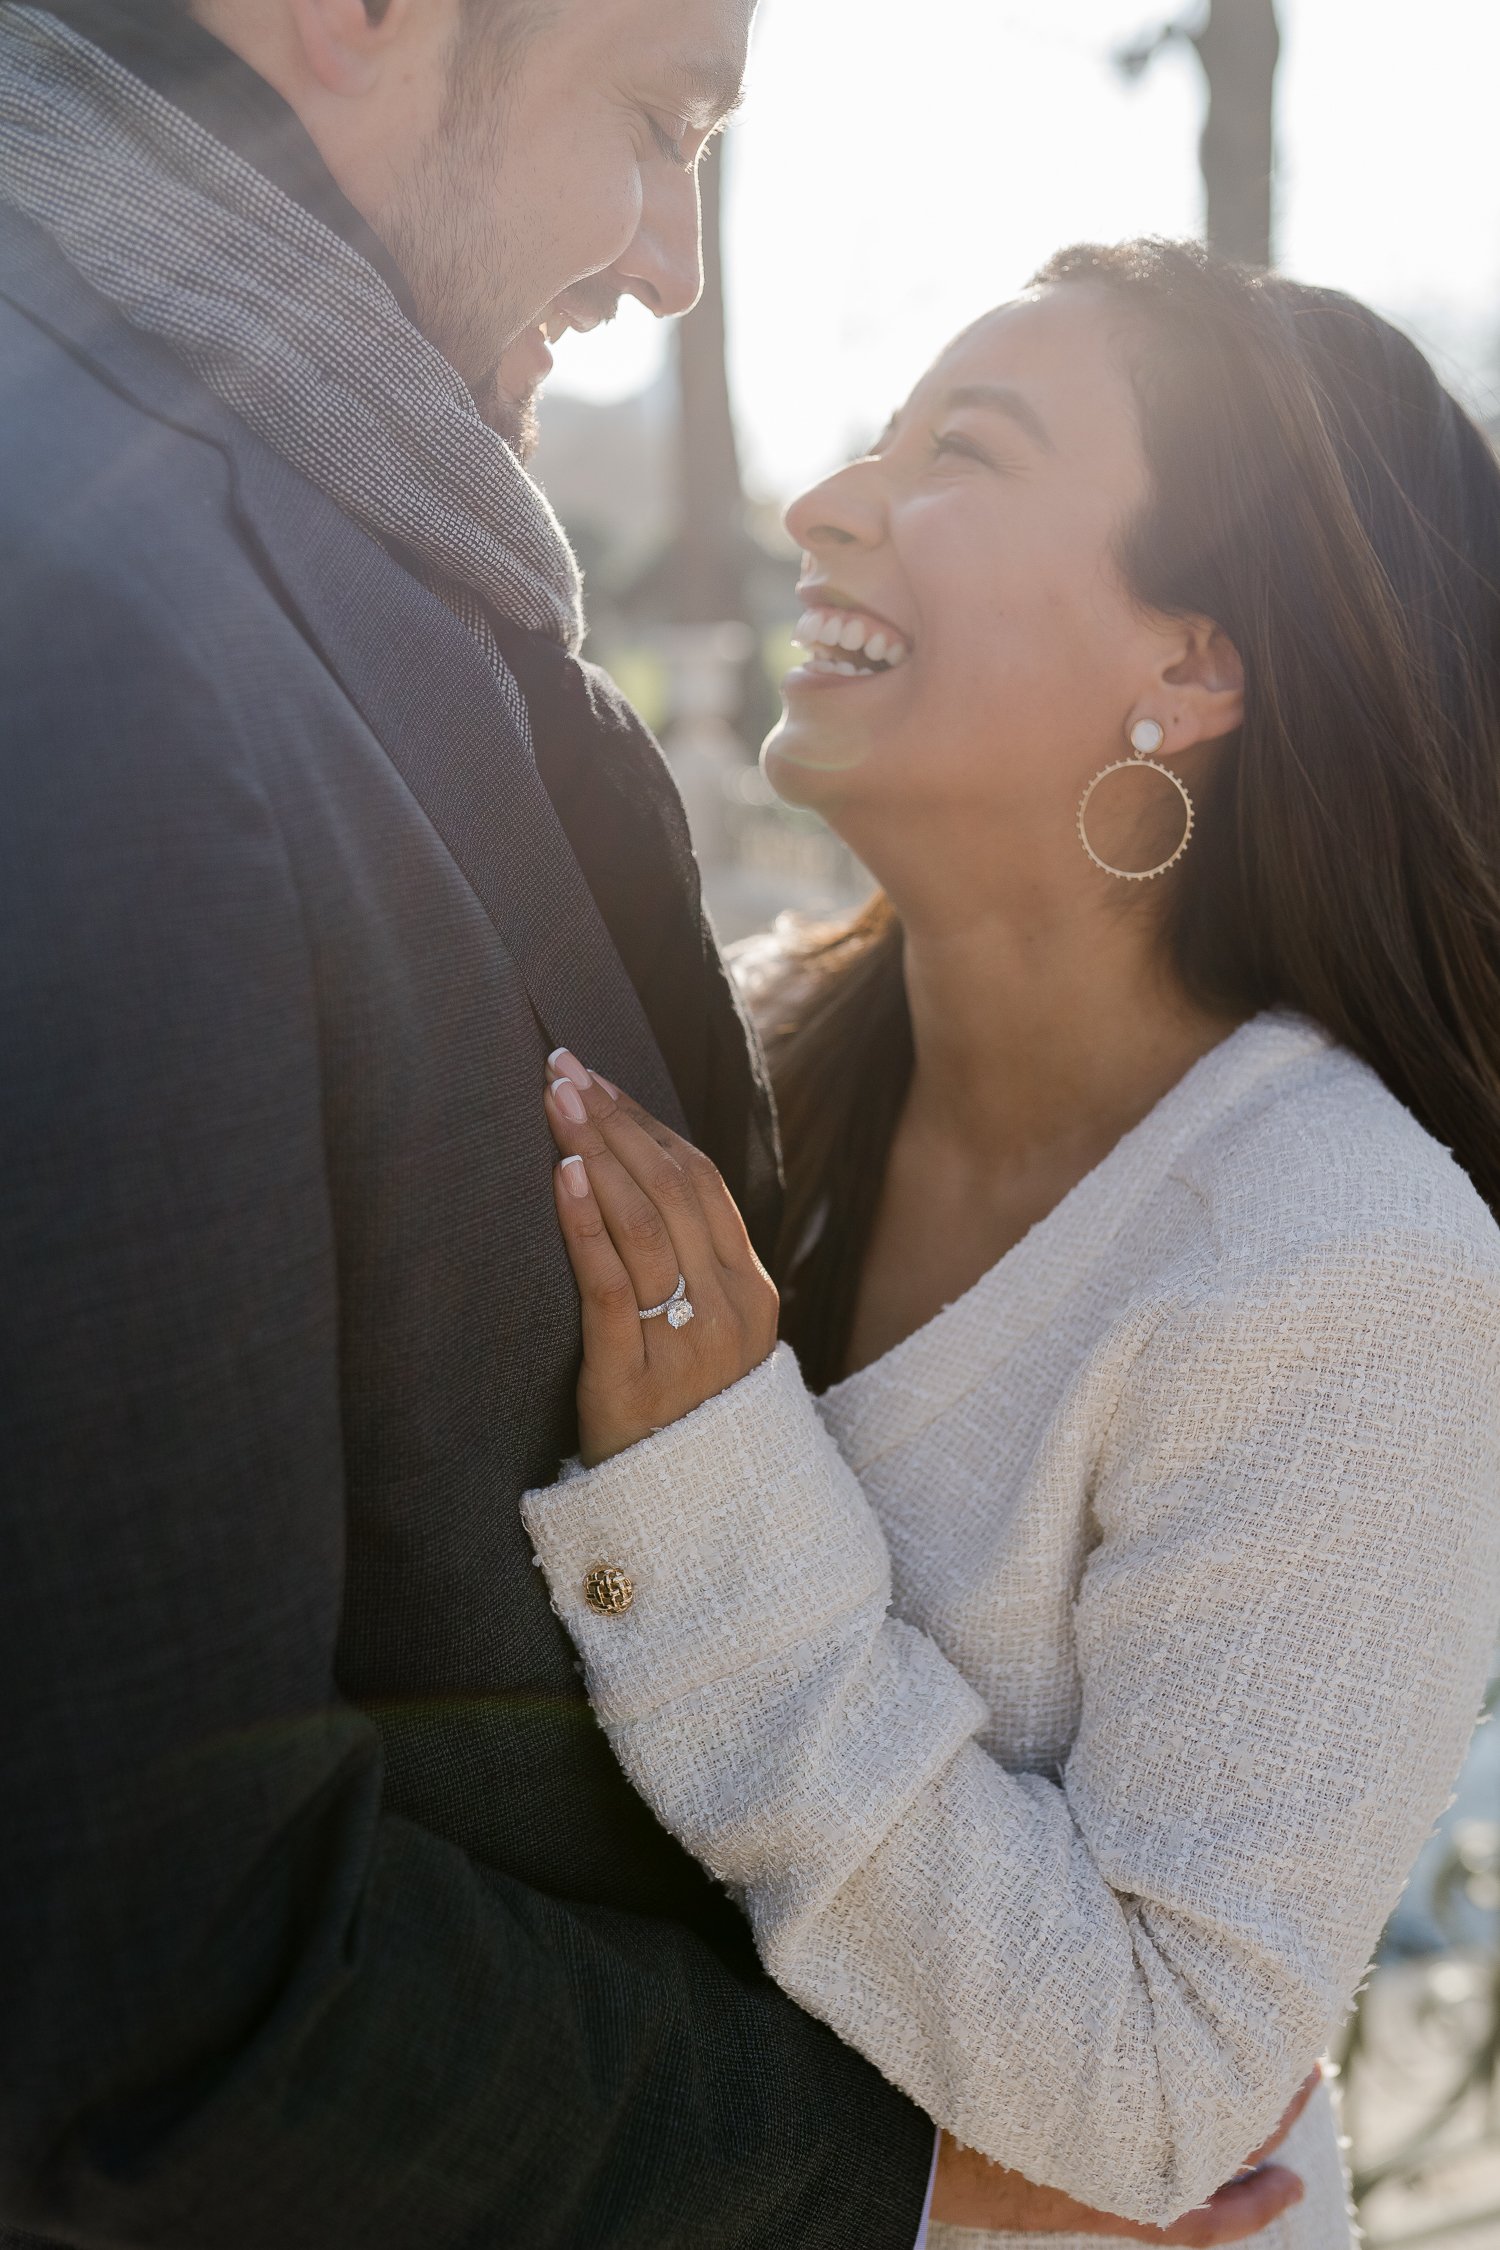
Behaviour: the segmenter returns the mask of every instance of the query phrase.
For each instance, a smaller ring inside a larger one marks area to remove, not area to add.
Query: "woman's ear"
[[[1224,632],[1208,619],[1180,621],[1175,647],[1161,674],[1161,701],[1164,714],[1169,712],[1163,756],[1223,739],[1242,726],[1244,715],[1244,668],[1237,649]]]

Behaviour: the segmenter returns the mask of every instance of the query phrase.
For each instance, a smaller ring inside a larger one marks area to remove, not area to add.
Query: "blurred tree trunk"
[[[712,145],[702,167],[704,289],[699,304],[677,327],[677,358],[679,387],[678,532],[670,568],[671,609],[677,623],[708,623],[746,618],[748,603],[745,513],[740,465],[728,376],[722,230],[724,138],[721,134]]]
[[[1216,253],[1260,269],[1274,265],[1275,89],[1281,46],[1276,0],[1204,0],[1198,10],[1142,34],[1115,51],[1115,62],[1127,80],[1139,80],[1166,47],[1188,43],[1196,52],[1208,84],[1208,108],[1199,150],[1206,192],[1206,239]]]
[[[1193,38],[1209,87],[1208,112],[1200,147],[1207,202],[1206,232],[1209,246],[1220,254],[1260,269],[1274,264],[1273,185],[1275,165],[1274,98],[1281,43],[1275,0],[1211,0],[1207,20]]]

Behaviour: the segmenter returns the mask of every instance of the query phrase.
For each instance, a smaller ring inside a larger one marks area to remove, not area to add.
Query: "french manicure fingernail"
[[[548,1058],[548,1065],[555,1075],[567,1078],[577,1087],[586,1089],[592,1082],[591,1074],[567,1048],[557,1048]]]
[[[587,1112],[580,1093],[575,1084],[565,1077],[557,1077],[551,1083],[551,1090],[555,1104],[564,1118],[574,1124],[583,1124],[587,1118]]]
[[[577,1199],[584,1199],[589,1193],[589,1184],[583,1159],[577,1156],[571,1156],[563,1161],[561,1168],[564,1183],[569,1193]]]

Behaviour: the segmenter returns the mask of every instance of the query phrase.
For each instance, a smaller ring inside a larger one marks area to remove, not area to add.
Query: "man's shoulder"
[[[195,618],[211,618],[243,592],[255,569],[234,521],[230,466],[211,433],[217,409],[209,394],[169,353],[137,336],[73,274],[50,244],[6,213],[0,231],[0,608],[13,624],[24,618],[29,639],[8,633],[10,662],[48,661],[67,648],[88,646],[117,619],[147,646],[187,641]]]
[[[258,683],[281,677],[289,636],[302,648],[236,525],[230,467],[219,447],[186,424],[176,424],[110,379],[107,350],[97,359],[9,294],[0,258],[0,787],[10,842],[23,857],[11,871],[12,889],[53,893],[57,911],[74,911],[83,881],[104,898],[135,882],[142,891],[167,890],[184,879],[186,826],[206,850],[225,851],[263,826]],[[31,911],[17,895],[6,912]],[[141,907],[134,893],[121,915]]]
[[[91,588],[144,609],[162,577],[177,577],[185,592],[200,576],[213,548],[238,549],[230,526],[228,467],[214,445],[141,409],[22,310],[0,300],[0,574],[34,590],[50,577],[64,578],[75,597]]]

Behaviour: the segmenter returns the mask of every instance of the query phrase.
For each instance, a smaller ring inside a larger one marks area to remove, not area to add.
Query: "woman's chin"
[[[818,806],[826,798],[833,779],[856,772],[868,761],[872,746],[868,739],[843,729],[810,722],[793,708],[787,708],[761,751],[761,769],[777,795],[792,806]]]

